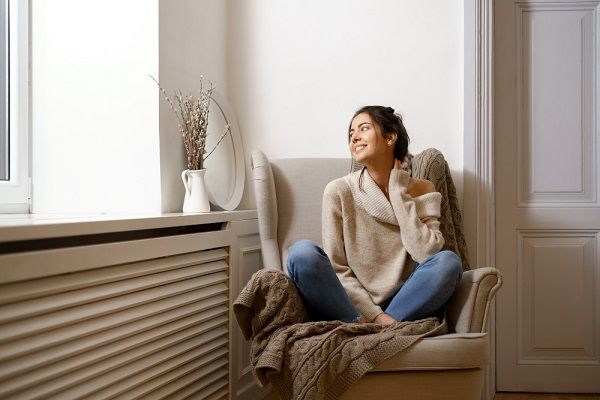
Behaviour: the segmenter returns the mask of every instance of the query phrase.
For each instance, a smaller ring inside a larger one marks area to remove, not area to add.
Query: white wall
[[[33,210],[37,213],[107,213],[160,211],[160,187],[158,117],[158,92],[148,75],[158,74],[158,2],[145,0],[116,0],[94,1],[66,0],[32,0],[31,40],[32,94]]]
[[[227,92],[226,61],[226,49],[227,31],[226,2],[221,0],[159,0],[160,28],[160,84],[170,95],[176,89],[186,93],[195,93],[199,90],[200,76],[204,76],[204,85],[208,84],[208,80],[213,82],[217,90],[224,94]],[[162,212],[179,212],[182,208],[184,189],[180,178],[182,170],[186,169],[185,154],[180,134],[177,127],[177,120],[165,101],[160,98],[160,160],[162,197]]]
[[[410,149],[413,154],[431,146],[440,149],[447,157],[460,193],[462,193],[463,39],[463,8],[461,0],[375,0],[333,0],[329,1],[307,0],[280,1],[276,0],[229,1],[228,79],[229,97],[237,114],[247,154],[254,149],[261,149],[270,157],[299,157],[322,156],[347,157],[346,132],[351,114],[362,105],[377,104],[392,106],[403,115],[412,141]],[[248,187],[242,205],[249,208],[255,206],[252,192]]]
[[[462,192],[463,36],[463,13],[461,0],[332,0],[328,1],[222,0],[137,0],[96,2],[71,0],[32,0],[32,119],[34,212],[114,212],[180,211],[183,194],[179,173],[185,168],[183,150],[175,119],[148,75],[157,76],[166,90],[196,91],[200,74],[213,81],[229,100],[239,121],[247,160],[246,191],[240,208],[255,208],[249,168],[250,150],[262,149],[271,157],[347,156],[346,129],[353,111],[365,104],[391,105],[403,114],[412,140],[411,150],[414,154],[430,146],[442,149],[452,167],[460,196]]]

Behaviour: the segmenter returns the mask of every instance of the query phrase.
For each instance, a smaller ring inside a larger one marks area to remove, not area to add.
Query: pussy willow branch
[[[204,158],[204,160],[208,159],[208,158],[214,151],[227,134],[230,134],[231,132],[230,125],[228,124],[227,123],[225,127],[223,133],[213,148]]]
[[[181,91],[175,92],[174,96],[175,102],[172,100],[154,77],[150,76],[158,86],[161,93],[167,102],[170,108],[175,114],[178,120],[179,129],[182,136],[187,157],[188,169],[203,169],[206,151],[206,143],[209,109],[212,94],[215,88],[211,81],[209,89],[203,91],[203,76],[201,76],[200,83],[200,96],[184,95]]]
[[[175,108],[175,107],[169,96],[167,94],[165,90],[161,87],[159,83],[154,77],[150,75],[151,79],[155,80],[154,81],[157,85],[160,91],[163,95],[169,106],[178,119],[181,124],[181,119]]]

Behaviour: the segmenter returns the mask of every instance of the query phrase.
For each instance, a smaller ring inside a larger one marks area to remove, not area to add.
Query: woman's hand
[[[406,187],[406,191],[412,198],[417,197],[435,191],[435,187],[432,182],[426,180],[414,179],[411,177],[409,177]],[[403,170],[401,161],[395,158],[394,167],[396,169]]]
[[[397,322],[395,319],[388,314],[384,313],[380,313],[382,314],[377,315],[377,317],[371,322],[385,325],[389,325],[394,323]]]
[[[395,159],[394,162],[394,168],[396,169],[400,169],[400,170],[404,169],[402,167],[402,163],[399,159]]]

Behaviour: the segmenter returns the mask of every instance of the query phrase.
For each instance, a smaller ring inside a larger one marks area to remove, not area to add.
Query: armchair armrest
[[[449,301],[447,305],[447,318],[450,332],[465,333],[486,332],[488,324],[490,304],[496,292],[502,284],[502,276],[498,270],[494,268],[487,267],[467,271],[464,273],[458,288]]]
[[[278,218],[276,194],[274,180],[271,165],[265,154],[262,151],[256,150],[251,153],[251,166],[253,171],[254,189],[255,193],[261,244],[261,251],[264,267],[282,270],[281,261],[277,237]]]

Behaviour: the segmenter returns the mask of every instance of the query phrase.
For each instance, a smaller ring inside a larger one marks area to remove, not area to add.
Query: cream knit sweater
[[[441,194],[434,192],[413,198],[406,192],[409,175],[405,170],[392,169],[389,182],[389,201],[366,170],[362,171],[362,181],[359,187],[360,170],[329,183],[324,191],[323,202],[323,249],[329,257],[338,277],[358,311],[370,322],[383,311],[379,304],[393,295],[409,277],[417,264],[441,250],[444,242],[439,226]]]

